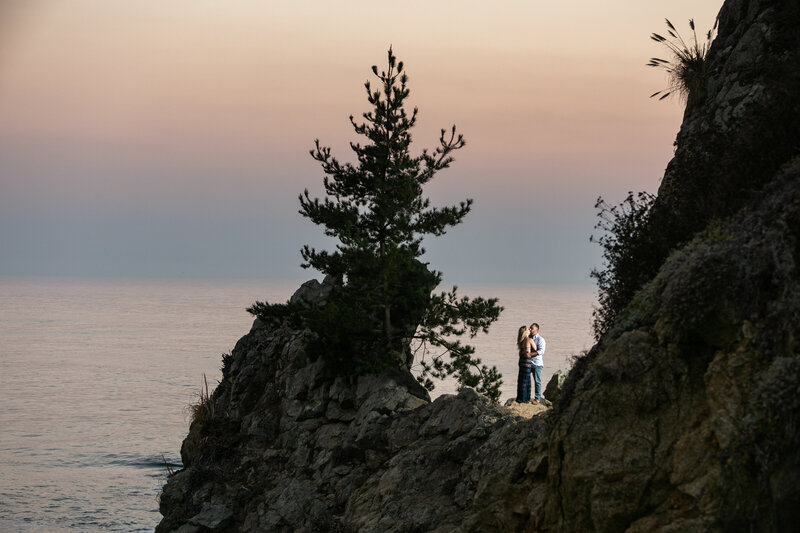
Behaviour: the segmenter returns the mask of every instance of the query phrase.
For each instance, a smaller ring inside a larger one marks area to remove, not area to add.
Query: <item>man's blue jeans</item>
[[[519,403],[526,403],[530,402],[531,390],[531,370],[533,366],[530,359],[519,359],[519,369],[516,401]]]
[[[533,373],[535,385],[534,398],[536,400],[540,400],[542,395],[541,372],[544,366],[539,366],[533,365]],[[528,395],[530,397],[530,385],[529,383]]]

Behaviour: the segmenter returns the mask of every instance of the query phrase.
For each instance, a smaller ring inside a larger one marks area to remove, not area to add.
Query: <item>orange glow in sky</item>
[[[371,76],[370,65],[384,63],[389,44],[407,67],[412,103],[421,109],[415,135],[419,150],[434,143],[440,128],[456,124],[468,141],[453,165],[429,191],[439,201],[452,203],[468,196],[501,218],[510,202],[524,205],[526,190],[533,184],[541,201],[562,211],[593,215],[591,205],[598,195],[618,196],[629,190],[656,190],[683,114],[680,101],[655,102],[647,96],[665,87],[664,74],[644,66],[650,57],[665,53],[648,35],[663,29],[666,16],[682,30],[692,16],[700,29],[711,27],[722,0],[592,1],[555,2],[523,1],[406,1],[401,4],[358,0],[345,2],[307,1],[294,2],[175,0],[168,2],[109,2],[105,0],[13,0],[0,5],[0,209],[8,217],[41,211],[96,213],[98,220],[112,212],[189,213],[204,210],[217,215],[267,207],[275,218],[296,225],[296,195],[304,188],[319,189],[320,171],[307,152],[317,137],[342,159],[348,159],[348,141],[355,140],[347,118],[367,110],[362,83]]]

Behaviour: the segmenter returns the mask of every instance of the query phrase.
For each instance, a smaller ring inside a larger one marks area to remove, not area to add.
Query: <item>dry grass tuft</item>
[[[713,28],[707,32],[705,42],[701,44],[698,39],[693,18],[688,21],[693,37],[693,43],[687,43],[675,27],[669,20],[665,18],[668,38],[656,33],[651,34],[651,39],[658,43],[664,44],[673,56],[670,60],[652,57],[646,66],[666,69],[669,77],[669,88],[655,92],[651,96],[662,100],[674,94],[678,94],[682,100],[688,104],[700,98],[704,93],[709,70],[707,58],[708,51],[716,33],[717,25],[716,20]]]
[[[190,406],[191,419],[191,423],[197,422],[201,424],[214,417],[214,408],[209,390],[207,379],[205,373],[203,375],[204,387],[201,388],[198,394],[198,401]]]

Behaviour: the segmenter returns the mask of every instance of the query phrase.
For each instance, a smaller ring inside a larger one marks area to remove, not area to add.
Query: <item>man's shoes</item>
[[[532,403],[534,405],[538,405],[540,403],[539,400],[533,400]]]

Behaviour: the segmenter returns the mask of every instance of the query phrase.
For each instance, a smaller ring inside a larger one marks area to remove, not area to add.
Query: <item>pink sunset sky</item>
[[[421,109],[415,137],[417,152],[433,145],[440,129],[456,124],[468,141],[452,166],[432,182],[427,192],[439,206],[474,197],[473,212],[447,235],[426,242],[430,264],[445,273],[446,282],[589,283],[589,270],[600,265],[600,248],[588,242],[596,219],[593,204],[599,195],[616,204],[630,190],[655,192],[671,155],[684,108],[679,100],[655,101],[648,95],[667,86],[664,73],[645,66],[651,56],[665,57],[666,50],[649,39],[650,32],[663,32],[665,16],[688,38],[690,17],[703,32],[712,26],[722,1],[628,0],[554,2],[524,1],[293,2],[177,0],[154,2],[91,0],[6,0],[0,4],[0,275],[202,277],[305,280],[315,273],[301,271],[299,249],[305,243],[330,247],[320,229],[298,215],[297,195],[306,187],[320,195],[322,172],[307,153],[317,137],[341,159],[350,160],[348,142],[356,139],[347,117],[369,110],[363,87],[373,64],[384,65],[390,44],[407,69],[412,103]]]

